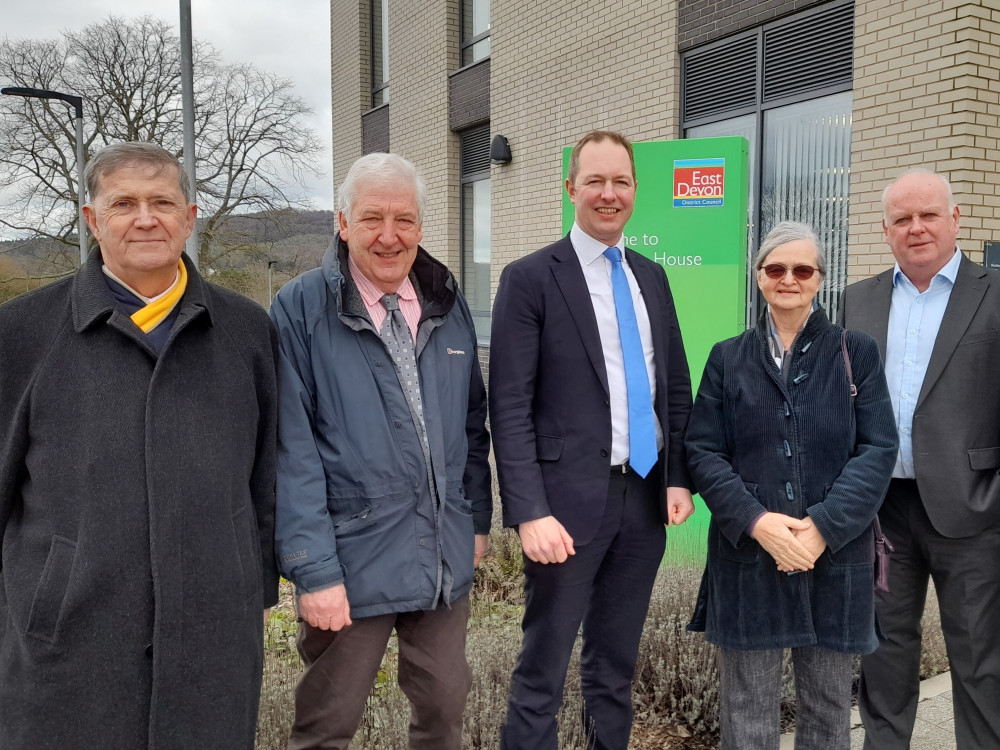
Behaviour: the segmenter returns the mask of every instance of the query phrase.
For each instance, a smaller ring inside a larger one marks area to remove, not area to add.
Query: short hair
[[[157,144],[145,142],[123,142],[104,147],[91,158],[86,165],[84,176],[87,192],[91,201],[99,194],[100,179],[122,168],[138,165],[156,167],[158,172],[171,166],[176,170],[179,187],[187,203],[193,203],[193,192],[187,175],[179,159],[171,153]]]
[[[579,171],[580,150],[589,143],[598,143],[609,140],[623,147],[627,152],[631,166],[633,181],[636,181],[636,174],[633,148],[631,142],[622,134],[612,131],[595,130],[587,134],[577,142],[571,153],[568,171],[568,179],[570,184],[574,184]]]
[[[351,211],[358,187],[361,183],[374,182],[384,185],[403,184],[412,187],[417,205],[418,223],[422,221],[426,203],[426,182],[419,169],[411,162],[398,154],[378,152],[365,155],[356,160],[347,173],[338,191],[338,208],[350,220]]]
[[[937,179],[942,183],[946,190],[949,212],[953,211],[957,205],[955,201],[951,185],[947,177],[941,174],[924,167],[915,167],[906,170],[889,183],[882,192],[881,201],[883,209],[883,217],[887,219],[887,197],[890,189],[896,185],[902,178],[912,175],[926,175]]]
[[[816,253],[816,262],[821,276],[825,277],[827,273],[827,261],[817,236],[812,227],[804,223],[791,221],[782,221],[775,225],[767,234],[762,241],[754,265],[755,271],[760,271],[763,267],[767,258],[772,251],[785,244],[797,241],[808,241],[814,246]]]

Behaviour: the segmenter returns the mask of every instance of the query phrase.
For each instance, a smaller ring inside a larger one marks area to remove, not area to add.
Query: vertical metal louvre
[[[481,172],[488,172],[490,168],[490,130],[489,123],[467,129],[462,132],[460,138],[461,143],[460,150],[460,170],[462,178]]]
[[[763,98],[765,102],[853,80],[853,41],[854,21],[853,4],[842,4],[823,9],[819,12],[764,30],[763,37]]]
[[[756,101],[757,59],[758,35],[750,35],[726,43],[714,45],[703,51],[693,51],[683,57],[683,120],[690,121],[754,105]]]

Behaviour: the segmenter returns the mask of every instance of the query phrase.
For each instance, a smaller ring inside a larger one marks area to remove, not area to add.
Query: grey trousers
[[[472,673],[465,654],[467,624],[470,611],[469,595],[465,594],[449,608],[441,606],[434,610],[423,610],[354,619],[352,625],[337,632],[321,630],[300,622],[298,637],[298,648],[306,668],[295,690],[295,720],[288,750],[346,750],[359,725],[391,633],[395,628],[399,645],[398,684],[411,703],[409,750],[461,750],[464,708],[472,683]]]
[[[721,682],[721,750],[778,750],[780,742],[780,703],[783,649],[740,651],[721,649],[719,655]],[[850,750],[850,725],[851,691],[854,655],[818,648],[792,648],[796,701],[795,750]]]

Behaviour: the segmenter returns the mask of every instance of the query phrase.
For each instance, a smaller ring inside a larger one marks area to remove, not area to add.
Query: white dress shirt
[[[570,233],[570,239],[581,265],[596,318],[601,341],[609,386],[612,429],[612,445],[609,465],[620,465],[629,459],[628,404],[624,362],[611,278],[612,263],[603,254],[608,247],[585,233],[574,223]],[[641,291],[625,257],[623,238],[619,238],[615,246],[622,252],[622,265],[630,288],[644,354],[647,374],[649,382],[658,450],[663,448],[662,428],[655,413],[656,386],[653,344],[648,312]]]

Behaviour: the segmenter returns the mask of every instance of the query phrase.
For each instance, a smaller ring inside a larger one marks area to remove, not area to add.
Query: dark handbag
[[[874,587],[877,592],[889,592],[889,575],[890,553],[895,550],[893,546],[883,533],[877,513],[873,520],[875,543]],[[842,352],[850,388],[850,394],[852,405],[857,393],[857,388],[853,381],[853,374],[846,344],[846,329],[842,335]]]

